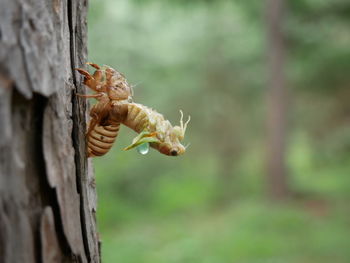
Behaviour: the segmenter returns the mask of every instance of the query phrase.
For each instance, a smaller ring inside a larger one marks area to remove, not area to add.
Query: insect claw
[[[100,69],[100,66],[94,63],[88,62],[86,62],[86,64],[91,66],[95,68],[96,69]]]
[[[79,93],[75,94],[79,97],[88,98],[97,98],[102,96],[102,94],[93,94],[89,95],[87,94],[77,94]]]
[[[77,70],[80,74],[84,75],[87,79],[92,79],[91,75],[90,74],[90,73],[85,70],[79,68],[75,68],[75,70]]]

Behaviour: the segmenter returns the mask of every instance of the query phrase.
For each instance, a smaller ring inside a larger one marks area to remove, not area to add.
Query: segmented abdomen
[[[88,145],[88,157],[101,156],[105,154],[109,151],[113,144],[118,134],[120,126],[120,124],[113,124],[115,125],[103,126],[97,125],[89,132],[87,141]]]
[[[132,129],[138,133],[139,133],[149,126],[149,116],[152,111],[152,110],[140,104],[134,103],[129,103],[128,106],[128,113],[126,118],[123,122],[123,124]]]
[[[163,139],[164,135],[171,131],[172,127],[171,123],[167,120],[164,119],[163,115],[159,113],[152,109],[140,104],[134,103],[128,103],[128,114],[125,120],[121,122],[128,127],[139,133],[145,130],[152,132],[156,132],[158,139]]]

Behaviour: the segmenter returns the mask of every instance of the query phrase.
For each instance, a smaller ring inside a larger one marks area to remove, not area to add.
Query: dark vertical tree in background
[[[86,22],[87,0],[52,1],[40,0],[2,0],[0,11],[0,193],[0,262],[8,263],[21,262],[100,262],[95,216],[96,202],[93,174],[85,156],[85,103],[73,95],[77,92],[83,92],[83,88],[74,71],[75,67],[81,67],[86,60]]]
[[[266,17],[267,27],[267,43],[268,69],[267,114],[267,157],[269,193],[273,198],[278,199],[288,196],[286,157],[286,143],[287,121],[288,97],[285,74],[285,46],[283,28],[283,22],[285,14],[285,0],[267,0],[267,8]]]

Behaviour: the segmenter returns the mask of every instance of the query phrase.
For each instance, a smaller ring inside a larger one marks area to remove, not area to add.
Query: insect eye
[[[179,153],[175,150],[173,150],[169,153],[173,156],[177,156],[178,154]]]

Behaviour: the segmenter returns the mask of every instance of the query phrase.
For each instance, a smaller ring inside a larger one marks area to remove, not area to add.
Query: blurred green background
[[[286,79],[284,88],[289,91],[279,103],[286,106],[286,113],[281,115],[280,123],[268,121],[269,110],[281,97],[268,101],[270,79],[275,77],[267,62],[276,50],[268,48],[274,40],[268,33],[267,1],[255,0],[210,1],[160,0],[90,0],[88,24],[89,28],[89,60],[99,64],[107,64],[124,73],[134,88],[136,102],[155,108],[176,125],[179,121],[179,108],[192,117],[183,143],[191,143],[185,155],[175,158],[162,155],[154,150],[144,156],[135,151],[123,152],[123,147],[129,145],[136,133],[123,126],[112,151],[105,156],[94,159],[98,194],[98,220],[102,243],[102,258],[104,262],[138,263],[142,262],[195,263],[269,263],[280,262],[307,263],[350,262],[350,4],[348,0],[286,0],[285,12],[277,22],[282,27],[286,57],[282,65]],[[285,158],[271,154],[268,136],[283,122],[287,123],[287,132],[281,136],[285,149]],[[286,179],[286,185],[272,181],[268,167],[268,160],[286,167],[279,176]],[[273,193],[278,187],[282,189],[279,194]]]

